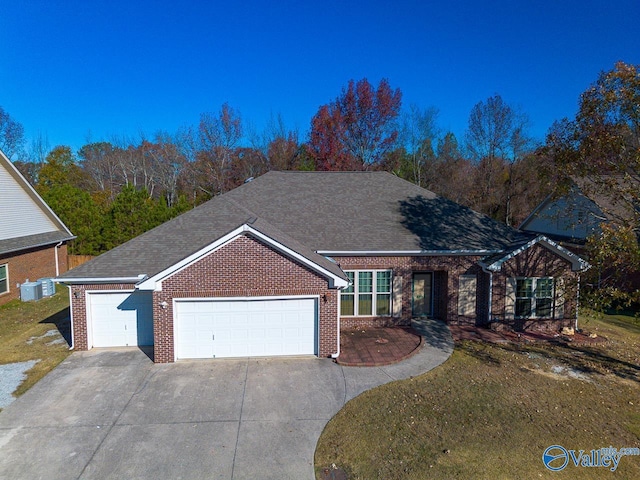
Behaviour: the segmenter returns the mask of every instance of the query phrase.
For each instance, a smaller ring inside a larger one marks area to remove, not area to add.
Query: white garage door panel
[[[176,358],[211,358],[316,354],[316,306],[315,299],[271,299],[269,300],[202,300],[182,301],[176,302]]]
[[[152,296],[150,292],[119,292],[117,293],[92,293],[88,295],[88,299],[92,330],[93,347],[140,346],[146,346],[153,345],[153,325]]]

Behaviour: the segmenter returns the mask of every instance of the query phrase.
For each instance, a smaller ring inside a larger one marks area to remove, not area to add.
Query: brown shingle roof
[[[451,251],[496,252],[523,235],[518,231],[385,172],[269,172],[162,225],[61,276],[60,279],[71,278],[133,277],[143,273],[152,277],[246,223],[314,262],[327,268],[339,269],[333,263],[314,252],[428,251],[445,253]]]

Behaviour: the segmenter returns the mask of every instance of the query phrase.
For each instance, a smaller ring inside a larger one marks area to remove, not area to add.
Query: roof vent
[[[253,176],[248,178],[244,181],[245,184],[250,182],[254,180],[254,177]]]

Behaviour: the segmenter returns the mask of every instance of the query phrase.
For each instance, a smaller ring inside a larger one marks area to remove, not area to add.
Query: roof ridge
[[[260,218],[261,217],[254,212],[250,210],[243,205],[240,204],[232,198],[230,197],[224,197],[224,195],[223,195],[219,198],[225,200],[223,201],[227,201],[233,205],[246,213],[251,216],[247,220],[248,223],[254,223],[256,219]]]

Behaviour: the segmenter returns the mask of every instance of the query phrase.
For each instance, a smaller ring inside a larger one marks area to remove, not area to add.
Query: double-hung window
[[[351,282],[350,286],[341,292],[341,315],[346,316],[387,316],[391,314],[391,281],[392,275],[391,270],[363,270],[361,271],[347,271],[345,272]]]
[[[515,316],[518,318],[552,318],[553,306],[554,284],[553,278],[543,277],[545,278],[520,278],[516,279],[515,305]]]
[[[0,265],[0,294],[2,294],[8,292],[8,268],[7,264],[3,264],[5,265]]]

